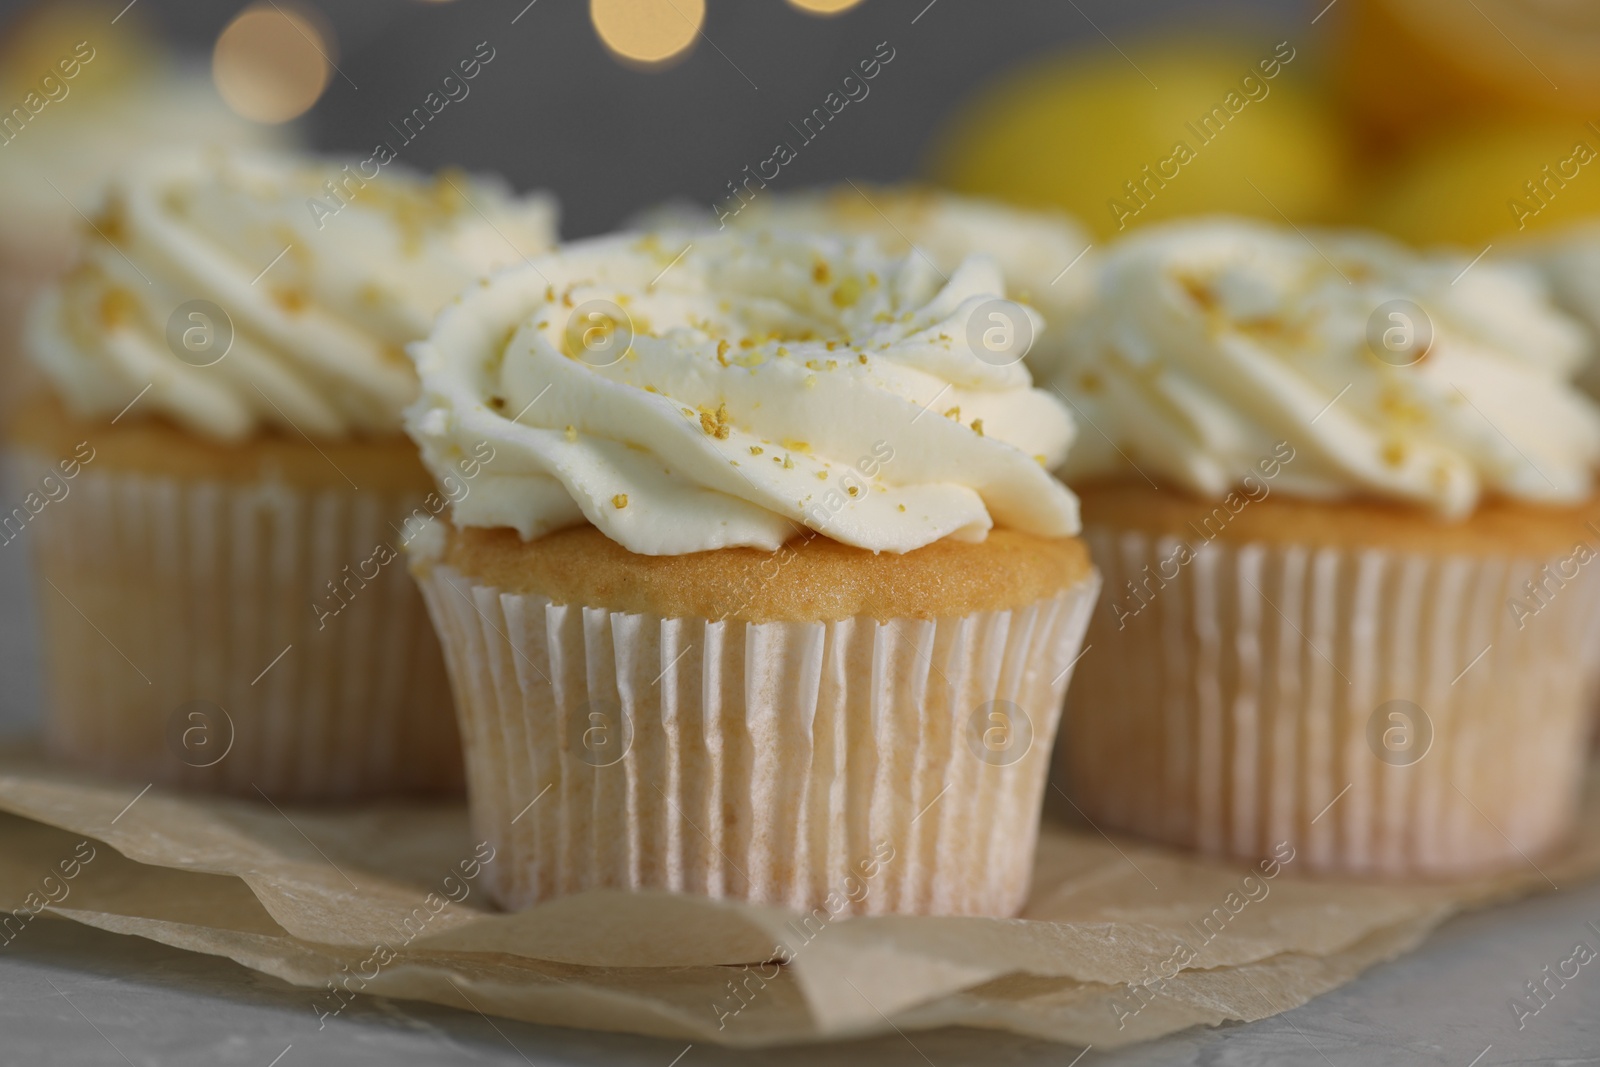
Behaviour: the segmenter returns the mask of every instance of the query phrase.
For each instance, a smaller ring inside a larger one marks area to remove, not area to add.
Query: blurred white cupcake
[[[1108,252],[1094,309],[1075,340],[1057,385],[1094,428],[1068,456],[1064,474],[1082,497],[1085,534],[1108,588],[1070,697],[1059,761],[1079,806],[1101,824],[1244,859],[1291,840],[1312,869],[1443,877],[1526,862],[1570,833],[1582,782],[1600,616],[1600,502],[1593,493],[1600,454],[1600,410],[1571,384],[1582,360],[1583,335],[1527,274],[1460,257],[1418,254],[1372,233],[1294,231],[1236,219],[1207,219],[1144,229]]]
[[[101,187],[137,154],[185,146],[285,146],[295,140],[286,128],[262,126],[237,117],[223,104],[203,66],[181,63],[141,29],[137,10],[117,19],[114,33],[105,32],[123,5],[92,2],[45,3],[6,26],[0,56],[0,199],[7,207],[0,215],[0,397],[1,418],[33,379],[25,361],[17,358],[23,312],[33,295],[68,268],[84,239],[103,239],[82,226],[86,215],[92,215]]]
[[[1508,258],[1536,270],[1560,308],[1586,326],[1589,337],[1588,359],[1577,380],[1580,387],[1592,396],[1600,396],[1600,349],[1600,217],[1517,247]]]
[[[0,515],[0,544],[31,538],[38,565],[52,703],[46,734],[54,751],[99,769],[172,785],[308,800],[459,788],[461,766],[442,660],[416,589],[396,561],[403,522],[472,493],[493,449],[473,450],[435,486],[399,424],[419,384],[402,346],[426,333],[437,311],[473,281],[553,245],[555,206],[545,195],[513,196],[501,183],[445,173],[432,180],[394,164],[362,179],[358,165],[279,154],[192,150],[138,160],[110,187],[95,222],[119,244],[88,243],[82,260],[32,305],[27,350],[51,385],[18,412],[12,432],[18,468],[53,501]],[[168,732],[175,711],[198,700],[233,742],[226,759],[212,760]]]

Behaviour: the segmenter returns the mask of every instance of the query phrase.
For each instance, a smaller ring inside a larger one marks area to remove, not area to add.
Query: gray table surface
[[[870,1063],[877,1067],[957,1067],[962,1064],[1147,1067],[1295,1064],[1474,1067],[1508,1064],[1600,1064],[1600,966],[1587,966],[1519,1031],[1509,1001],[1545,968],[1568,957],[1579,940],[1600,950],[1600,938],[1586,923],[1600,923],[1600,886],[1592,883],[1458,919],[1443,927],[1417,952],[1372,969],[1359,979],[1294,1011],[1258,1023],[1190,1030],[1161,1041],[1115,1052],[1078,1049],[979,1030],[919,1033],[840,1045],[754,1053],[517,1023],[426,1004],[364,997],[319,1033],[308,992],[226,961],[58,921],[38,922],[0,952],[0,1065],[245,1065],[249,1067],[380,1064],[397,1066],[446,1064],[665,1067]],[[37,722],[42,701],[25,540],[0,547],[0,732],[27,732]]]

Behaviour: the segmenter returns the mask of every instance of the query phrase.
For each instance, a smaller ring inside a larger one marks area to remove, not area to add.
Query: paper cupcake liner
[[[69,495],[44,510],[0,551],[25,551],[24,538],[34,543],[51,700],[46,739],[55,752],[93,768],[171,786],[255,795],[258,789],[274,801],[336,799],[409,792],[460,791],[463,776],[448,684],[438,643],[390,524],[418,502],[401,493],[298,489],[288,485],[190,481],[85,467],[69,485]],[[378,545],[390,545],[395,557],[381,566],[372,562]],[[19,473],[43,470],[36,458],[15,464]],[[344,608],[328,587],[339,582]]]
[[[1049,754],[1068,674],[1100,584],[1097,577],[1026,608],[947,619],[754,624],[621,613],[506,592],[439,565],[422,564],[417,575],[444,644],[461,717],[475,834],[493,844],[499,858],[486,872],[494,899],[509,909],[593,888],[661,889],[841,913],[1015,914],[1025,899]]]
[[[1288,841],[1304,869],[1388,875],[1448,875],[1530,861],[1569,832],[1581,783],[1600,602],[1600,558],[1583,565],[1528,616],[1512,611],[1512,601],[1533,606],[1523,582],[1540,580],[1544,560],[1428,556],[1369,548],[1208,544],[1170,581],[1177,539],[1093,527],[1084,535],[1107,583],[1071,693],[1057,765],[1066,790],[1096,824],[1230,857],[1257,858]]]
[[[59,246],[32,248],[10,247],[0,248],[0,425],[4,424],[25,400],[41,386],[44,377],[24,354],[22,340],[27,309],[42,288],[66,269],[69,261],[61,249],[76,247],[73,241],[63,238]]]

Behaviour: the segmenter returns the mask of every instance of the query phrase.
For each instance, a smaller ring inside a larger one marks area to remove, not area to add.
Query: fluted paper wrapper
[[[51,749],[82,764],[140,782],[268,796],[274,800],[335,799],[415,791],[460,791],[462,778],[458,740],[442,657],[426,611],[396,547],[388,563],[377,564],[374,550],[396,540],[391,522],[416,502],[399,493],[191,480],[85,468],[18,539],[32,539],[45,640],[50,702],[46,728]],[[49,461],[25,459],[14,468],[23,475]]]
[[[1260,1019],[1294,1007],[1417,945],[1440,922],[1459,911],[1559,885],[1565,889],[1600,871],[1600,805],[1594,790],[1571,849],[1496,877],[1443,886],[1308,881],[1298,855],[1269,878],[1261,872],[1094,831],[1059,797],[1040,828],[1037,867],[1020,919],[838,915],[825,922],[789,909],[665,892],[586,891],[509,915],[486,905],[485,879],[501,861],[470,829],[465,807],[450,803],[307,809],[109,784],[52,768],[38,751],[0,750],[0,830],[0,952],[18,950],[51,915],[228,959],[304,989],[305,1023],[288,1031],[297,1056],[315,1052],[318,1028],[339,1026],[347,1004],[373,996],[408,998],[539,1023],[656,1035],[666,1065],[690,1042],[755,1047],[906,1033],[937,1064],[945,1038],[916,1032],[958,1026],[1007,1031],[1105,1050],[1193,1026]],[[881,1062],[881,1046],[827,1050],[828,1063]],[[1192,963],[1167,967],[1181,943],[1197,953]]]
[[[1179,540],[1099,527],[1084,534],[1107,582],[1073,686],[1057,764],[1071,797],[1099,824],[1219,855],[1250,858],[1269,855],[1277,842],[1296,842],[1306,868],[1394,876],[1444,876],[1522,864],[1558,846],[1573,829],[1594,695],[1592,657],[1600,624],[1600,566],[1542,560],[1434,555],[1364,548],[1208,543],[1181,569],[1172,564]],[[1528,582],[1543,583],[1544,594],[1531,598]]]
[[[701,893],[811,911],[834,901],[847,913],[1014,915],[1025,899],[1041,801],[1063,694],[1099,584],[1097,576],[1024,608],[946,619],[757,624],[619,613],[504,592],[439,564],[419,563],[415,570],[445,647],[461,719],[475,834],[493,844],[500,857],[486,881],[494,899],[510,909],[597,887]]]

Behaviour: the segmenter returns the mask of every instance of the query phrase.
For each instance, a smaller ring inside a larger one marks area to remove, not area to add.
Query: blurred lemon
[[[1363,221],[1417,244],[1453,243],[1479,247],[1499,236],[1548,230],[1600,212],[1600,131],[1579,120],[1547,120],[1539,123],[1507,122],[1484,127],[1462,128],[1417,143],[1398,165],[1374,182],[1361,215]]]
[[[0,44],[0,92],[5,92],[7,107],[15,102],[10,97],[38,89],[45,76],[59,81],[70,70],[69,91],[92,92],[113,89],[157,66],[164,58],[163,51],[137,11],[127,12],[111,26],[124,4],[94,0],[55,0],[37,5],[5,25]]]
[[[1316,222],[1338,215],[1346,171],[1346,151],[1338,123],[1312,87],[1308,60],[1287,43],[1243,52],[1238,46],[1187,42],[1128,49],[1132,61],[1120,55],[1057,55],[1007,74],[964,107],[936,143],[931,167],[937,180],[960,191],[1035,206],[1056,206],[1071,212],[1103,236],[1155,220],[1196,213],[1224,212]]]
[[[1600,7],[1591,0],[1397,0],[1345,0],[1330,17],[1340,40],[1334,70],[1341,92],[1358,117],[1370,144],[1380,148],[1453,119],[1480,120],[1487,115],[1566,115],[1591,118],[1600,105]]]

